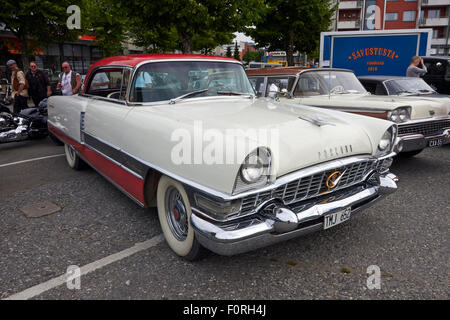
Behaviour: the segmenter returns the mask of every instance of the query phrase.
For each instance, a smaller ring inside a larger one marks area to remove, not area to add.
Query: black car
[[[450,95],[437,93],[434,89],[421,78],[392,76],[361,76],[357,78],[362,83],[366,90],[373,94],[378,95],[410,96],[416,96],[438,98],[444,98],[449,99]]]
[[[450,56],[434,56],[432,57],[423,57],[424,63],[428,70],[428,71],[423,77],[424,80],[433,87],[436,88],[436,91],[443,94],[450,94]]]

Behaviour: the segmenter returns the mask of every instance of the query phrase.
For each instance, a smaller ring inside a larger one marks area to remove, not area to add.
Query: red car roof
[[[212,59],[223,60],[238,61],[231,58],[226,57],[203,55],[197,55],[175,54],[133,54],[131,55],[126,55],[104,58],[96,62],[91,68],[93,67],[109,65],[118,65],[134,67],[138,64],[144,61],[150,60],[173,59]]]

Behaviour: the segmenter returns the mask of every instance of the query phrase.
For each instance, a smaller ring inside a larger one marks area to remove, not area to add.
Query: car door
[[[124,121],[127,115],[132,109],[125,101],[126,91],[128,86],[131,69],[122,67],[111,67],[96,69],[89,80],[88,86],[86,93],[89,99],[85,114],[82,117],[84,138],[84,142],[98,151],[113,159],[115,158],[114,149],[119,150],[124,144],[123,138],[124,133],[127,129]]]

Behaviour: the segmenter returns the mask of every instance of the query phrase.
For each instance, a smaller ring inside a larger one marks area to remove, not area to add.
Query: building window
[[[385,21],[397,21],[398,19],[398,13],[396,12],[387,12],[386,14]]]
[[[416,11],[404,11],[403,14],[403,21],[406,22],[410,22],[415,21],[416,15]]]
[[[440,9],[437,9],[433,10],[429,10],[428,13],[428,18],[440,18]]]

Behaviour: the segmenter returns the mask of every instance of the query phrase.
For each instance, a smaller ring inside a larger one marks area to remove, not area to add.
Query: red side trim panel
[[[123,189],[143,205],[145,205],[144,188],[145,181],[133,175],[115,163],[83,144],[81,144],[67,136],[57,129],[49,124],[48,125],[49,130],[59,138],[65,142],[73,146],[77,152],[93,166],[103,174]]]

